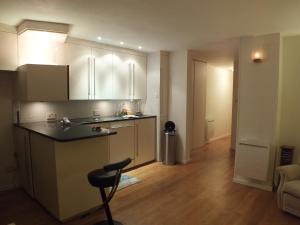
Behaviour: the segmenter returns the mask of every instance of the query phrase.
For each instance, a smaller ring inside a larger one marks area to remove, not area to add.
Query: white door
[[[110,99],[112,98],[113,86],[113,52],[107,50],[94,48],[92,49],[93,59],[93,69],[94,77],[93,81],[94,87],[92,88],[94,91],[94,98],[99,100],[100,99]]]
[[[133,64],[132,60],[128,54],[117,52],[115,52],[113,56],[113,98],[116,99],[129,99],[133,97],[132,94],[132,81],[133,83],[132,76],[132,64]]]
[[[64,51],[64,60],[65,64],[69,65],[69,100],[86,100],[91,99],[91,77],[92,79],[91,72],[91,48],[84,46],[70,43],[66,43]]]
[[[147,93],[147,75],[146,77],[147,71],[146,73],[147,67],[147,61],[146,57],[142,56],[132,56],[133,62],[132,66],[133,80],[133,95],[134,99],[146,99]]]
[[[198,61],[194,61],[194,69],[193,92],[193,119],[192,148],[194,149],[199,148],[205,144],[205,136],[206,122],[205,118],[206,110],[206,63]]]

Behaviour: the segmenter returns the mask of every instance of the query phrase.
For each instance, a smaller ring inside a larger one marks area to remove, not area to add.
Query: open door
[[[206,74],[207,64],[204,62],[196,60],[193,61],[194,66],[193,81],[193,111],[192,134],[192,149],[196,149],[202,147],[205,143],[205,130],[206,124],[205,120],[206,108]]]

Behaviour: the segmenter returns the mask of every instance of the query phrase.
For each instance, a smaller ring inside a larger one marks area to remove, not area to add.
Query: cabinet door
[[[21,185],[29,195],[33,197],[33,187],[32,172],[31,167],[32,169],[31,160],[31,152],[29,140],[29,132],[25,130],[16,127],[15,132],[15,140],[16,148],[17,160],[20,178],[20,181]]]
[[[113,98],[116,99],[128,99],[132,98],[132,68],[132,60],[128,54],[123,53],[115,52],[113,56]]]
[[[68,66],[56,65],[44,65],[29,64],[18,67],[18,84],[17,88],[18,96],[19,100],[30,101],[68,101]]]
[[[115,128],[118,134],[110,136],[110,163],[113,163],[121,161],[127,158],[135,159],[134,158],[135,139],[134,132],[134,124],[130,125],[123,125],[117,128]],[[134,164],[131,164],[127,167],[130,167]],[[114,122],[111,125],[113,128],[114,124],[113,126]]]
[[[2,32],[0,32],[0,70],[16,70],[17,66],[17,34]]]
[[[91,99],[91,84],[90,86],[91,78],[91,48],[89,47],[68,43],[66,43],[64,50],[64,61],[66,65],[69,65],[69,100],[86,100]]]
[[[149,119],[140,119],[135,121],[136,127],[136,156],[135,161],[136,165],[142,164],[151,161],[155,160],[156,140],[156,119],[152,118],[147,118]]]
[[[146,99],[147,93],[147,75],[146,77],[147,71],[146,73],[147,67],[147,61],[146,57],[142,56],[132,56],[133,66],[132,70],[133,74],[133,80],[134,78],[133,85],[133,95],[134,99]]]
[[[100,99],[110,99],[112,98],[113,78],[113,53],[110,51],[102,49],[93,48],[92,50],[93,58],[93,73],[94,77],[93,82],[94,86],[92,88],[94,91],[94,98],[99,100]]]

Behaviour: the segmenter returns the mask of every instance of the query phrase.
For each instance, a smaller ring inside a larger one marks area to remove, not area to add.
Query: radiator
[[[268,177],[269,166],[270,160],[270,145],[268,144],[252,140],[240,140],[238,144],[236,153],[235,170],[236,175],[244,177],[258,180],[263,181],[267,181]]]

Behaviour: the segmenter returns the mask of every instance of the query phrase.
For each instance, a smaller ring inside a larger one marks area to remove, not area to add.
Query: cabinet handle
[[[135,89],[134,91],[135,83],[135,65],[133,62],[133,66],[132,64],[133,68],[132,79],[132,97],[134,100],[135,94]]]
[[[128,63],[129,75],[129,98],[131,98],[131,63]]]
[[[113,125],[109,128],[113,129],[124,128],[130,127],[134,127],[136,125]]]
[[[95,89],[96,85],[95,82],[96,84],[95,75],[95,56],[93,59],[94,66],[93,64],[94,68],[94,72],[93,70],[94,74],[94,98],[95,100],[96,92],[96,87]]]
[[[90,99],[90,69],[91,65],[90,64],[90,57],[88,57],[88,99]]]
[[[26,175],[26,185],[28,184],[30,175],[29,174],[28,156],[28,151],[27,138],[28,137],[24,136],[24,148],[25,146],[24,151],[25,149],[24,156],[25,171]]]
[[[138,142],[139,144],[138,137],[139,137],[138,132],[138,124],[136,124],[136,156],[139,157],[139,145]]]

